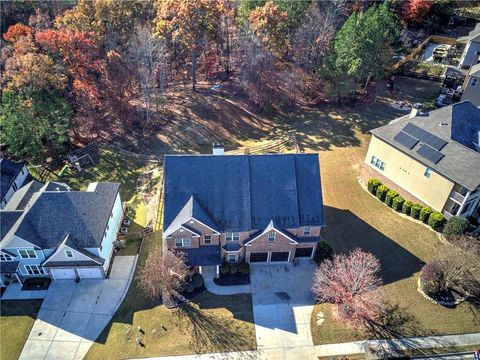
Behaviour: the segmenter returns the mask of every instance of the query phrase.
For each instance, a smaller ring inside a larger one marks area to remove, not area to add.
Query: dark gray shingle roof
[[[0,201],[2,201],[14,181],[22,169],[25,164],[24,162],[18,162],[20,163],[13,162],[5,158],[0,158]]]
[[[19,263],[19,261],[3,261],[1,262],[0,263],[0,273],[3,274],[8,274],[15,273],[18,267]]]
[[[0,213],[0,239],[4,239],[3,238],[13,226],[20,217],[22,215],[23,211],[9,211],[1,210]]]
[[[412,118],[403,117],[387,125],[371,130],[372,134],[439,173],[472,191],[480,185],[480,153],[476,151],[473,142],[478,140],[480,128],[480,110],[467,100],[453,105],[432,111],[427,116],[416,116]],[[449,142],[440,151],[444,156],[441,160],[434,164],[418,154],[417,151],[421,143],[410,149],[405,148],[393,139],[409,122]]]
[[[184,249],[180,250],[185,254],[186,266],[198,266],[219,265],[222,263],[220,247],[221,246],[217,245],[213,246],[202,246],[198,248]]]
[[[62,191],[42,192],[38,198],[28,210],[15,232],[16,235],[42,248],[56,248],[69,234],[67,244],[78,248],[99,247],[103,238],[104,232],[118,192],[119,184],[115,183],[98,183],[95,191],[74,191],[66,192]]]
[[[263,229],[272,219],[282,228],[305,226],[319,226],[324,224],[319,162],[317,154],[272,154],[268,155],[165,155],[165,196],[164,229],[169,227],[192,196],[220,231],[249,231],[253,229]]]
[[[39,192],[44,185],[36,180],[32,180],[32,181],[20,188],[13,196],[6,205],[5,210],[24,210],[26,206],[32,197],[34,193]]]

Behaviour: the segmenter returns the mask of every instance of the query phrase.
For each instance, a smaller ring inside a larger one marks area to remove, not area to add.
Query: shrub
[[[230,264],[230,274],[234,275],[235,274],[238,272],[238,269],[236,264]]]
[[[412,208],[413,204],[411,201],[405,201],[402,206],[402,213],[407,214],[405,215],[410,215],[411,211],[411,206]]]
[[[223,263],[220,267],[220,274],[226,275],[225,274],[229,273],[230,269],[230,267],[228,263]]]
[[[195,289],[202,287],[203,283],[204,283],[202,274],[196,273],[192,276],[191,282]]]
[[[190,293],[194,291],[195,289],[194,285],[190,282],[186,284],[185,287],[185,291],[188,293]]]
[[[386,195],[389,190],[387,186],[383,185],[379,185],[376,192],[376,197],[381,201],[383,202],[385,199]]]
[[[441,227],[445,223],[445,219],[443,215],[439,212],[435,211],[431,213],[429,218],[428,221],[428,225],[432,227],[433,229],[437,229]]]
[[[399,195],[396,191],[393,190],[389,190],[386,194],[385,199],[385,203],[389,206],[390,206],[391,208],[393,199]]]
[[[249,263],[241,263],[238,265],[238,269],[239,273],[246,275],[250,273]]]
[[[431,214],[433,211],[431,208],[427,207],[422,207],[422,208],[419,215],[419,220],[420,220],[425,223],[428,223],[429,218]]]
[[[456,216],[454,216],[449,219],[446,223],[443,230],[443,234],[447,236],[456,235],[462,235],[467,230],[469,226],[469,222],[467,219]]]
[[[418,219],[420,214],[421,209],[422,211],[422,206],[418,204],[415,204],[411,207],[410,216],[416,219]]]
[[[395,210],[398,211],[402,210],[403,212],[403,207],[402,207],[405,201],[401,196],[396,196],[398,197],[393,198],[391,207]]]
[[[333,259],[333,248],[329,245],[327,241],[323,240],[322,240],[317,243],[316,249],[313,260],[319,265],[325,260],[329,259]]]
[[[433,261],[423,266],[420,277],[422,288],[427,295],[434,295],[440,293],[446,289],[446,284],[443,270],[442,265],[439,261]]]
[[[369,192],[375,195],[378,187],[379,186],[383,184],[378,180],[374,178],[372,178],[368,180],[367,187]]]

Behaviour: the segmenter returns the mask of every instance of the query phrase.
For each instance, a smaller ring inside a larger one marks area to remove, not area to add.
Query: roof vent
[[[56,186],[55,191],[59,192],[61,190],[59,189],[61,188],[57,187]]]
[[[215,155],[224,155],[224,145],[219,143],[213,143],[212,148],[212,154]]]
[[[448,125],[448,122],[446,120],[442,120],[440,124],[438,125],[440,126],[444,126]]]

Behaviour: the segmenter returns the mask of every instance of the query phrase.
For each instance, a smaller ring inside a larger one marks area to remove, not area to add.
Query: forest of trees
[[[279,104],[294,105],[296,92],[324,100],[345,102],[366,86],[370,80],[381,78],[390,59],[402,27],[430,25],[430,31],[445,23],[455,3],[451,1],[407,0],[401,1],[335,0],[327,1],[305,0],[194,0],[135,0],[131,1],[113,0],[64,1],[18,1],[2,2],[2,27],[0,144],[13,157],[39,162],[66,150],[71,139],[82,142],[95,137],[99,130],[132,126],[147,128],[151,125],[153,112],[161,111],[166,94],[180,85],[188,85],[194,92],[199,82],[215,83],[235,78],[241,84],[242,94],[260,110]]]

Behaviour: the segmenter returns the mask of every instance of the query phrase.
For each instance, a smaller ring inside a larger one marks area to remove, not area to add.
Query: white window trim
[[[312,230],[310,226],[305,226],[303,230],[303,236],[310,236],[311,234],[311,230]],[[308,228],[308,232],[307,230]]]
[[[45,275],[46,273],[45,269],[42,267],[38,265],[24,265],[23,267],[22,274],[25,275],[30,276],[41,275]],[[28,271],[28,268],[35,268],[38,270],[39,274],[33,274],[35,273],[30,274]]]
[[[236,253],[227,253],[227,262],[235,262],[237,261],[237,257]],[[232,261],[230,261],[230,256],[234,256],[234,260]]]
[[[74,256],[74,255],[72,250],[65,250],[65,256],[70,259],[75,257]],[[72,256],[68,256],[68,253],[72,254],[70,255]]]
[[[10,256],[12,255],[2,253],[1,255],[0,253],[0,257],[4,257],[4,259],[2,259],[0,258],[1,261],[5,261],[6,262],[10,261],[14,261],[14,257]]]
[[[204,239],[203,237],[204,244],[211,244],[212,240],[212,236],[209,234],[204,235]]]
[[[471,87],[476,87],[479,81],[478,78],[472,78],[470,84]]]
[[[36,253],[35,250],[31,249],[18,249],[17,251],[21,259],[36,259],[38,258]],[[34,257],[31,257],[29,254],[28,256],[28,251],[33,251],[34,253]],[[27,256],[25,257],[22,256],[21,251],[23,251],[27,252]]]
[[[183,247],[181,248],[187,247],[191,247],[191,239],[185,238],[176,238],[175,241],[175,247]],[[177,241],[179,241],[181,242],[181,246],[177,245]],[[187,243],[188,243],[188,246],[184,245]]]
[[[274,243],[276,239],[276,232],[272,230],[268,233],[267,242],[272,243]]]
[[[225,235],[225,241],[239,241],[240,239],[240,232],[226,232]],[[238,234],[238,236],[235,236],[235,234]]]

